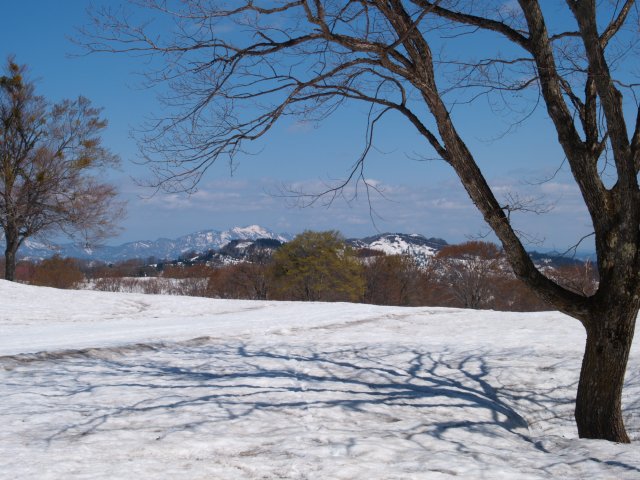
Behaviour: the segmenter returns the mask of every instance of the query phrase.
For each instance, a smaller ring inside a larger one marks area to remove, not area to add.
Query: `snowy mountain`
[[[246,262],[255,263],[264,263],[268,261],[276,250],[280,248],[284,243],[282,240],[271,238],[260,238],[253,240],[233,239],[221,248],[216,250],[212,249],[193,257],[173,260],[174,263],[180,263],[189,265],[205,263],[210,266],[221,266]]]
[[[349,239],[348,241],[353,247],[373,250],[382,252],[388,255],[408,255],[417,259],[420,264],[424,264],[431,257],[437,254],[441,249],[450,244],[441,238],[427,238],[419,234],[387,233],[360,239]],[[580,265],[591,259],[592,255],[574,256],[567,256],[554,252],[543,252],[531,251],[530,255],[534,262],[541,268],[553,268],[576,265]]]
[[[185,254],[195,253],[196,263],[204,261],[220,264],[226,263],[222,257],[228,258],[232,263],[249,260],[259,255],[263,256],[276,249],[282,244],[292,239],[293,235],[275,232],[257,225],[242,227],[235,227],[225,231],[205,230],[172,239],[163,238],[152,240],[130,242],[115,246],[104,246],[97,248],[84,248],[70,243],[58,245],[27,239],[19,252],[20,259],[37,260],[50,257],[56,253],[62,256],[82,259],[115,262],[136,258],[143,259],[175,260],[184,258]],[[368,249],[382,252],[388,255],[411,255],[420,262],[426,262],[448,243],[440,238],[428,238],[420,234],[384,233],[359,239],[353,238],[346,241],[356,249]],[[565,257],[552,253],[530,252],[537,265],[544,267],[555,267],[567,265],[581,264],[584,259]]]
[[[361,239],[350,239],[349,243],[356,248],[367,248],[373,250],[380,251],[388,255],[398,255],[403,254],[420,257],[430,257],[436,254],[438,250],[447,245],[445,240],[438,238],[427,238],[419,234],[385,233]]]
[[[155,240],[145,240],[130,242],[115,246],[103,246],[95,248],[83,248],[74,243],[60,244],[50,244],[28,239],[18,253],[22,259],[38,260],[49,257],[56,253],[64,257],[69,257],[114,262],[135,258],[176,259],[190,252],[205,254],[213,250],[218,251],[229,245],[237,255],[231,255],[238,258],[246,256],[239,250],[247,248],[257,240],[274,240],[282,244],[292,239],[293,235],[275,232],[257,225],[244,227],[235,227],[226,231],[205,230],[179,237],[175,239],[162,238]],[[419,234],[386,233],[359,239],[348,239],[349,243],[356,248],[366,248],[383,252],[387,254],[406,254],[424,258],[432,256],[448,242],[438,238],[427,238]],[[231,252],[220,252],[227,255]],[[254,247],[250,247],[249,254]]]
[[[155,257],[159,259],[175,259],[188,252],[205,252],[209,250],[218,250],[233,240],[239,240],[254,241],[258,239],[272,239],[285,242],[291,239],[292,235],[276,233],[256,225],[244,227],[235,227],[226,231],[208,230],[201,231],[173,239],[162,238],[155,240],[129,242],[116,246],[104,246],[92,249],[80,247],[76,244],[48,245],[44,243],[27,240],[19,252],[20,258],[33,259],[40,259],[49,257],[56,253],[64,257],[99,260],[109,262],[114,262],[134,258],[144,258]]]

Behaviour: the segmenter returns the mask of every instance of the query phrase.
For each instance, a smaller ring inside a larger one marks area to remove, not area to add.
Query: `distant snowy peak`
[[[275,238],[281,236],[260,226],[256,225],[251,225],[246,227],[234,227],[228,231],[234,236],[234,239],[255,240],[259,238],[270,238],[277,239],[281,241],[286,241],[286,239],[290,239],[290,236],[287,236],[285,240],[282,240],[286,237],[279,238]]]
[[[69,257],[114,262],[136,258],[144,259],[154,257],[158,259],[174,259],[182,256],[190,252],[202,253],[211,250],[218,250],[234,240],[253,241],[260,239],[271,239],[283,242],[291,240],[292,236],[287,234],[277,233],[257,225],[252,225],[244,227],[235,227],[225,231],[211,230],[204,230],[174,239],[161,238],[153,241],[149,240],[130,242],[115,246],[104,246],[91,249],[80,247],[74,244],[52,245],[27,240],[19,252],[21,258],[36,260],[49,257],[57,253],[64,257]]]
[[[272,239],[281,242],[286,242],[291,240],[292,236],[285,234],[279,234],[264,228],[257,225],[253,225],[246,227],[235,227],[229,230],[223,231],[208,230],[198,232],[178,238],[176,241],[179,246],[180,253],[194,251],[202,253],[211,250],[218,250],[235,240],[252,242],[259,239]]]
[[[437,238],[427,238],[419,234],[385,233],[374,236],[368,237],[361,239],[353,239],[348,241],[357,248],[368,248],[372,250],[380,251],[389,255],[395,255],[406,254],[414,256],[422,256],[429,257],[434,255],[443,247],[447,245],[447,241]]]
[[[260,239],[273,239],[284,243],[291,240],[293,236],[286,234],[279,234],[257,225],[253,225],[245,227],[235,227],[225,232],[224,231],[226,243],[232,240],[239,240],[254,241]]]

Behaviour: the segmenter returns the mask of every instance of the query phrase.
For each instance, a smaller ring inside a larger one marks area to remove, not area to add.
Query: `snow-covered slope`
[[[578,322],[556,312],[521,314],[434,308],[407,308],[344,304],[235,301],[61,290],[25,286],[0,281],[0,419],[0,477],[15,479],[158,479],[445,479],[449,478],[526,479],[634,479],[640,476],[640,348],[633,346],[623,404],[627,427],[636,444],[622,445],[577,439],[572,417],[572,405],[585,334]]]
[[[374,250],[380,251],[388,255],[410,255],[416,257],[431,257],[441,248],[447,245],[446,241],[436,238],[427,238],[419,234],[385,233],[374,236],[361,239],[351,239],[349,243],[358,248],[368,248]]]

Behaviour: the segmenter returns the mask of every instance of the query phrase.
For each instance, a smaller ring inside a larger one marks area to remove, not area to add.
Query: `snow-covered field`
[[[633,345],[623,403],[628,430],[635,444],[623,445],[577,439],[571,413],[585,335],[577,322],[558,313],[520,314],[433,308],[374,307],[365,305],[262,302],[57,290],[0,282],[0,479],[431,479],[450,478],[523,479],[640,479],[640,347]]]

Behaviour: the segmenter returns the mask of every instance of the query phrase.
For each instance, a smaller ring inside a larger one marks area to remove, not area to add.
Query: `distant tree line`
[[[19,261],[15,273],[20,282],[59,288],[92,288],[98,290],[198,296],[229,299],[359,302],[378,305],[451,307],[513,311],[537,311],[551,308],[516,278],[505,260],[503,252],[494,244],[477,240],[444,247],[425,265],[406,255],[388,255],[371,249],[356,249],[348,245],[337,231],[316,232],[306,231],[270,255],[259,254],[250,261],[214,266],[206,264],[190,264],[188,260],[194,256],[190,253],[172,262],[161,262],[156,259],[134,259],[112,264],[83,261],[56,256],[37,262]],[[592,294],[597,288],[595,269],[588,263],[548,268],[548,274],[560,284],[582,294]]]

